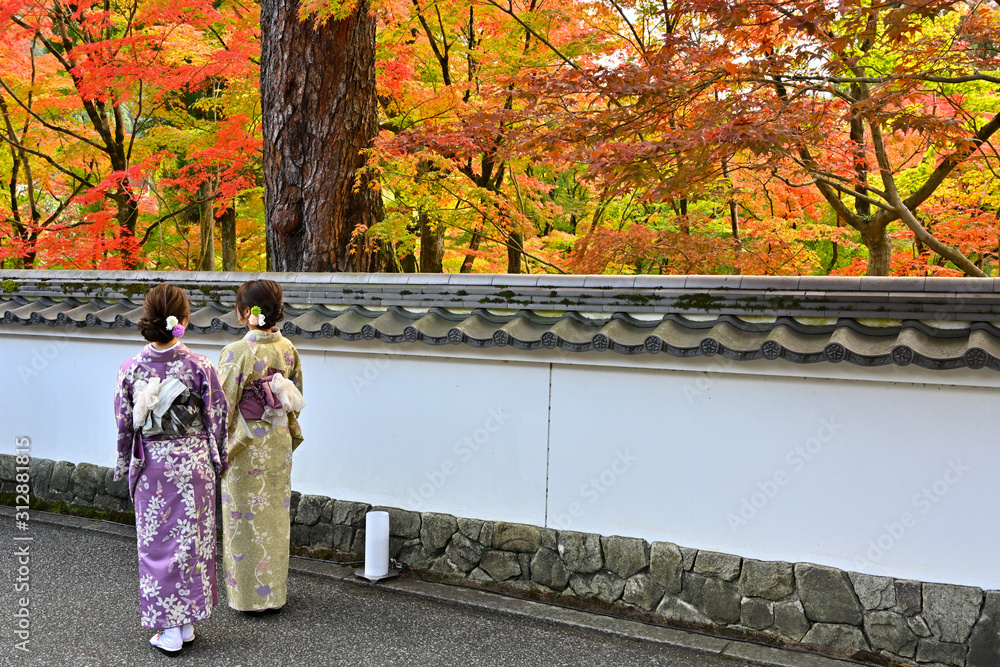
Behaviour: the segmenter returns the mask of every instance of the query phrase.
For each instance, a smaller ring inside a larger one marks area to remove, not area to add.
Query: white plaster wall
[[[549,367],[502,360],[490,361],[453,360],[380,354],[374,356],[302,347],[306,403],[301,422],[306,439],[294,457],[292,487],[301,492],[420,510],[542,525],[545,519],[546,433]],[[0,391],[0,443],[7,443],[0,451],[13,452],[14,437],[29,436],[34,457],[113,466],[116,458],[113,398],[118,366],[145,344],[136,332],[102,332],[103,338],[87,338],[78,331],[51,332],[35,329],[0,333],[0,360],[12,373]],[[215,361],[232,336],[190,336],[189,347]]]
[[[766,559],[815,562],[851,570],[915,579],[1000,588],[994,564],[1000,557],[1000,537],[990,519],[1000,500],[1000,455],[993,436],[993,407],[1000,391],[998,374],[986,371],[930,372],[916,367],[861,369],[844,364],[800,366],[778,362],[727,363],[722,360],[595,354],[397,345],[296,340],[304,361],[307,407],[302,419],[306,441],[295,456],[292,486],[301,492],[475,518],[513,521],[605,534],[619,534]],[[0,330],[0,360],[10,373],[0,389],[0,451],[13,452],[14,436],[29,436],[34,456],[113,466],[115,437],[112,402],[117,366],[143,344],[134,331],[5,327]],[[191,347],[215,360],[230,336],[191,336]]]
[[[296,455],[293,471],[293,485],[298,491],[424,511],[444,512],[464,517],[491,518],[540,525],[545,521],[546,432],[549,367],[507,361],[474,363],[470,361],[382,355],[374,356],[304,351],[306,408],[301,422],[307,439]]]
[[[1000,537],[990,516],[1000,504],[1000,449],[996,442],[995,408],[1000,396],[994,388],[756,376],[556,366],[553,373],[548,517],[550,525],[603,534],[632,535],[761,559],[819,563],[854,571],[998,588],[1000,581],[995,565],[1000,555]]]

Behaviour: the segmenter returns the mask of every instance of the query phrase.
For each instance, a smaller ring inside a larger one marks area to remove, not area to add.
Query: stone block
[[[921,615],[917,615],[907,617],[907,624],[908,626],[914,634],[921,638],[931,637],[932,633]]]
[[[335,501],[331,499],[327,499],[323,504],[319,521],[328,524],[332,523]]]
[[[624,580],[649,566],[649,546],[643,539],[617,536],[600,538],[605,562],[605,568]]]
[[[686,547],[679,547],[682,554],[684,565],[684,571],[692,571],[695,563],[698,551],[697,549]]]
[[[353,543],[355,529],[353,527],[337,524],[332,524],[333,544],[333,549],[343,552],[349,552]]]
[[[485,571],[493,581],[504,581],[519,576],[521,573],[520,565],[516,554],[511,552],[491,550],[487,550],[483,555],[478,566]]]
[[[638,606],[646,610],[651,610],[658,606],[664,597],[665,589],[648,573],[639,573],[629,578],[626,582],[622,598],[624,602]]]
[[[14,482],[16,479],[16,456],[12,454],[2,453],[0,456],[0,481]]]
[[[735,581],[740,575],[742,559],[737,556],[716,552],[702,550],[698,552],[694,566],[693,571],[707,577],[713,577],[729,581]]]
[[[365,517],[371,506],[366,503],[339,500],[335,500],[333,507],[332,523],[357,528],[363,528],[365,524]]]
[[[797,563],[794,568],[799,598],[802,602],[807,618],[815,622],[830,624],[847,624],[860,626],[862,621],[862,610],[846,572],[834,568],[805,563]]]
[[[334,541],[334,532],[332,524],[320,522],[310,527],[309,534],[309,542],[312,549],[333,549]]]
[[[323,507],[328,498],[322,496],[312,495],[302,495],[296,513],[296,523],[308,526],[313,526],[319,522]]]
[[[519,577],[520,580],[530,580],[530,565],[533,554],[527,553],[518,553],[517,556],[521,573]]]
[[[70,490],[78,497],[84,501],[81,505],[87,505],[91,504],[98,493],[104,493],[104,485],[103,480],[104,476],[98,466],[86,462],[76,465],[70,479],[71,486]]]
[[[922,586],[921,582],[906,580],[895,580],[895,588],[897,604],[896,610],[902,613],[906,616],[910,616],[922,612]]]
[[[480,520],[457,518],[458,531],[474,542],[479,540],[482,528],[484,522]]]
[[[941,642],[930,639],[921,639],[918,644],[916,656],[917,661],[923,663],[934,663],[959,667],[965,667],[968,648],[963,644]]]
[[[71,491],[71,477],[75,468],[74,464],[64,461],[59,461],[54,464],[53,471],[50,480],[50,491],[65,492]]]
[[[492,542],[493,547],[500,550],[523,553],[534,553],[541,547],[541,536],[539,527],[523,524],[501,522],[496,522],[493,527]]]
[[[551,528],[544,528],[540,528],[540,541],[541,547],[556,550],[558,546],[558,536],[557,531]]]
[[[364,529],[360,529],[355,532],[354,540],[351,546],[350,552],[355,555],[363,558],[365,553],[365,540],[366,538]]]
[[[300,524],[292,524],[290,531],[290,542],[292,546],[304,547],[308,548],[310,546],[309,537],[309,526],[305,526]]]
[[[494,523],[489,521],[484,521],[480,531],[479,541],[483,546],[488,548],[492,546],[494,529]]]
[[[423,513],[421,520],[420,538],[428,552],[435,554],[440,554],[448,544],[452,537],[458,530],[458,525],[455,517],[449,514],[431,513]]]
[[[756,597],[748,597],[741,600],[740,615],[740,625],[757,630],[764,630],[770,628],[774,623],[774,602]]]
[[[390,537],[389,542],[389,557],[398,560],[402,549],[404,545],[412,541],[405,538],[395,537]]]
[[[653,580],[668,594],[678,594],[682,588],[683,558],[680,548],[675,544],[667,542],[656,541],[651,544],[650,551],[650,574]]]
[[[1000,667],[1000,591],[993,590],[985,592],[985,601],[980,615],[973,629],[968,643],[969,649],[967,660],[968,667]]]
[[[389,515],[390,535],[399,537],[410,538],[415,538],[419,536],[421,527],[421,517],[420,513],[397,508],[383,507],[372,507],[370,511],[386,511]]]
[[[774,603],[774,624],[772,630],[778,634],[796,641],[800,641],[810,628],[809,622],[805,615],[804,609],[799,599]]]
[[[99,494],[94,495],[93,506],[99,509],[108,511],[121,512],[125,510],[124,503],[122,499],[105,494]]]
[[[894,580],[888,577],[877,576],[866,574],[851,572],[849,576],[859,600],[864,609],[870,611],[888,610],[896,607],[896,590]]]
[[[702,609],[703,603],[703,589],[706,582],[707,578],[702,575],[685,571],[682,576],[682,590],[680,596],[683,600],[690,603],[699,609]]]
[[[569,571],[582,574],[590,574],[598,571],[602,568],[604,563],[601,548],[600,535],[569,531],[559,531],[557,542],[557,551]]]
[[[411,567],[422,570],[426,570],[430,569],[436,559],[419,543],[409,544],[408,542],[408,546],[404,546],[400,551],[398,559]]]
[[[121,479],[117,480],[113,480],[114,470],[109,468],[105,478],[105,489],[108,494],[119,498],[126,499],[129,497],[129,482],[127,474],[123,475]]]
[[[578,596],[596,598],[608,602],[613,602],[621,598],[627,581],[612,572],[601,571],[593,574],[574,575],[570,576],[569,585]]]
[[[734,583],[711,577],[706,579],[702,591],[702,602],[701,609],[711,618],[717,622],[727,624],[739,622],[741,615],[741,603],[742,597]]]
[[[429,570],[435,573],[451,576],[463,576],[467,573],[457,565],[446,555],[441,555],[435,559]]]
[[[669,595],[664,597],[662,601],[656,608],[656,613],[668,621],[679,622],[688,624],[713,625],[712,621],[700,611],[690,603],[678,598]]]
[[[863,650],[871,650],[864,636],[859,628],[852,625],[824,623],[815,623],[800,641],[805,644],[827,648],[847,654],[851,654]]]
[[[983,591],[979,588],[941,584],[924,583],[923,588],[923,608],[922,615],[934,636],[941,642],[947,643],[964,644],[968,639],[979,614],[980,607],[983,600]]]
[[[29,466],[30,478],[32,493],[34,497],[42,499],[46,498],[48,494],[50,481],[55,462],[51,460],[42,458],[31,458]],[[127,481],[125,487],[125,495],[127,498]],[[110,475],[111,471],[109,469],[107,479],[110,479]],[[108,488],[107,481],[104,489]],[[118,495],[111,493],[109,490],[110,495]]]
[[[69,504],[74,500],[75,496],[71,491],[62,491],[64,492],[54,491],[50,488],[48,500],[55,502],[63,502]],[[12,483],[4,482],[3,484],[14,484]]]
[[[762,598],[774,601],[780,601],[790,595],[794,590],[794,574],[792,565],[786,562],[744,559],[739,582],[739,590],[744,596]]]
[[[562,591],[567,585],[570,573],[555,550],[543,547],[536,552],[530,561],[530,577],[532,581],[556,591]]]
[[[910,658],[915,655],[918,639],[908,625],[906,617],[898,613],[890,611],[870,611],[864,613],[864,630],[874,650],[887,650],[894,654]]]
[[[474,581],[492,581],[489,575],[483,570],[477,567],[469,574],[467,578]]]
[[[459,532],[454,535],[447,546],[445,552],[453,563],[465,572],[473,570],[481,561],[485,549],[482,545]]]

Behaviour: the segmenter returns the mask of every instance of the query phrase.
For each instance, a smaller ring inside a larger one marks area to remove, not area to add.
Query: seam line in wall
[[[549,380],[547,414],[546,451],[546,472],[545,495],[544,521],[543,526],[548,528],[548,508],[549,486],[549,465],[550,449],[551,427],[552,388],[553,364],[549,362]]]

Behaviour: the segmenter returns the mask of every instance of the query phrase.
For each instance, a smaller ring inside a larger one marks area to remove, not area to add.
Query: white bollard
[[[366,513],[366,519],[364,577],[373,580],[384,578],[388,575],[389,559],[389,514],[385,511],[374,511]]]

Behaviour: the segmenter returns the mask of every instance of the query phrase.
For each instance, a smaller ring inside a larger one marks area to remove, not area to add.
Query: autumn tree
[[[963,165],[998,161],[990,140],[1000,126],[996,101],[983,105],[984,88],[1000,82],[994,37],[1000,30],[1000,9],[993,4],[941,0],[883,3],[849,0],[832,5],[812,0],[731,2],[724,0],[686,0],[671,4],[665,12],[672,29],[616,64],[564,72],[540,82],[525,82],[535,104],[530,113],[549,118],[552,129],[533,139],[542,148],[568,138],[574,154],[591,166],[591,176],[622,187],[648,186],[647,196],[661,201],[686,195],[694,186],[718,197],[719,176],[738,168],[781,176],[791,188],[814,188],[844,223],[858,232],[869,253],[868,274],[888,275],[892,248],[888,225],[900,220],[919,241],[970,276],[984,273],[958,249],[941,241],[921,221],[920,206]],[[926,157],[935,163],[923,179],[900,186],[901,173]],[[574,107],[565,104],[570,93],[585,102]],[[615,102],[601,109],[600,99]]]
[[[461,254],[457,271],[470,272],[500,245],[507,259],[498,267],[489,259],[491,269],[515,273],[541,268],[562,271],[536,240],[554,228],[542,218],[558,214],[547,202],[558,172],[575,170],[570,164],[540,164],[533,153],[519,151],[509,138],[516,133],[516,106],[520,105],[514,81],[525,72],[549,71],[577,59],[587,64],[616,48],[605,29],[611,23],[609,9],[601,3],[473,0],[454,3],[422,0],[411,2],[385,2],[381,14],[379,86],[381,109],[385,119],[378,147],[386,184],[394,193],[389,208],[390,220],[414,220],[398,227],[419,235],[420,270],[441,270],[445,253],[443,241],[449,229],[458,231],[465,250],[454,247],[449,252]]]
[[[146,260],[149,244],[163,243],[165,225],[178,222],[187,211],[222,197],[231,209],[235,196],[256,186],[252,165],[255,158],[254,98],[237,92],[238,102],[216,93],[240,80],[255,82],[253,59],[257,57],[257,14],[233,2],[195,0],[166,4],[137,0],[130,2],[85,2],[67,6],[56,0],[29,2],[15,0],[0,7],[0,113],[4,117],[0,140],[10,152],[9,164],[3,164],[9,196],[0,227],[8,238],[0,238],[0,258],[8,257],[26,267],[128,268]],[[197,194],[208,174],[214,176],[213,186]],[[190,269],[190,260],[167,266]]]
[[[315,3],[308,5],[280,0],[263,0],[261,7],[262,44],[261,83],[264,146],[263,161],[269,268],[280,271],[381,271],[393,269],[395,258],[390,250],[366,237],[366,231],[383,217],[381,193],[371,186],[363,171],[366,153],[378,129],[375,83],[375,19],[367,0],[346,4]]]

